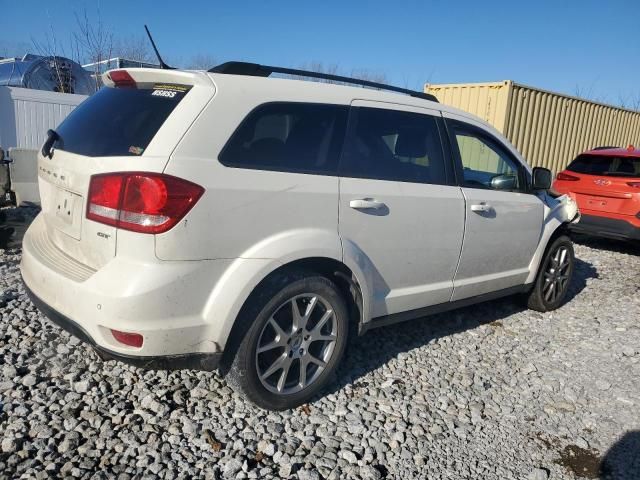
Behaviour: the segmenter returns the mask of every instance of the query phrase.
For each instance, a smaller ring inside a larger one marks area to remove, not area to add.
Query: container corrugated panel
[[[505,116],[507,109],[508,101],[509,81],[499,82],[464,84],[453,84],[425,85],[425,92],[434,94],[441,103],[452,106],[473,114],[489,123],[502,132],[505,125]]]
[[[425,91],[434,94],[441,103],[455,107],[473,114],[488,122],[504,134],[532,166],[544,166],[555,172],[563,169],[579,153],[597,146],[615,146],[640,145],[640,113],[531,87],[508,81],[491,83],[432,85],[425,85]]]
[[[88,96],[44,91],[14,87],[0,86],[0,146],[5,150],[11,147],[28,148],[40,148],[46,139],[46,133],[48,129],[55,129],[65,117]]]

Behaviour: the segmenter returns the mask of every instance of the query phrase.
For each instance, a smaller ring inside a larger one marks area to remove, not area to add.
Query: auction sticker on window
[[[179,99],[187,93],[191,87],[190,86],[173,84],[155,84],[152,91],[151,95],[155,97],[161,97],[173,99],[174,97]]]

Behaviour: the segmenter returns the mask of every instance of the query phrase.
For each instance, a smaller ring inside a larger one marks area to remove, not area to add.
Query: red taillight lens
[[[92,177],[89,192],[89,202],[88,206],[87,217],[103,223],[115,226],[118,220],[119,206],[120,199],[124,177],[120,175],[111,175],[107,176],[98,176]]]
[[[632,187],[640,189],[640,182],[629,182],[626,184]]]
[[[139,334],[135,333],[124,332],[111,329],[111,332],[114,338],[119,342],[126,345],[138,348],[142,347],[143,343],[143,336]]]
[[[563,172],[559,172],[561,173],[558,173],[556,178],[557,180],[568,181],[578,181],[579,179],[580,178]]]
[[[156,234],[166,232],[182,219],[204,193],[204,188],[185,180],[162,174],[134,172],[95,175],[91,177],[88,199],[87,212],[88,219],[136,232]]]
[[[136,82],[126,70],[115,70],[108,73],[109,77],[114,83],[116,87],[136,88]]]

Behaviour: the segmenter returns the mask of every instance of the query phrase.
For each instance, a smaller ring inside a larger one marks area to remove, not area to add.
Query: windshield
[[[640,158],[597,155],[579,155],[567,168],[567,170],[583,174],[596,175],[630,177],[636,177],[640,176]]]
[[[187,92],[189,87],[178,85],[157,84],[151,88],[142,89],[132,88],[118,88],[104,87],[77,107],[62,123],[57,129],[60,139],[54,144],[57,149],[91,157],[114,156],[135,156],[142,155],[150,142],[164,122]]]

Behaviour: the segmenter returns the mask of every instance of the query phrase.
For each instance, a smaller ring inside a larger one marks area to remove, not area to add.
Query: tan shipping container
[[[425,92],[434,94],[441,103],[452,106],[476,115],[489,123],[506,136],[509,140],[527,160],[531,166],[544,166],[555,172],[562,170],[578,154],[596,146],[616,146],[625,147],[630,144],[640,147],[640,112],[633,111],[530,87],[507,80],[502,82],[459,84],[425,84]]]

